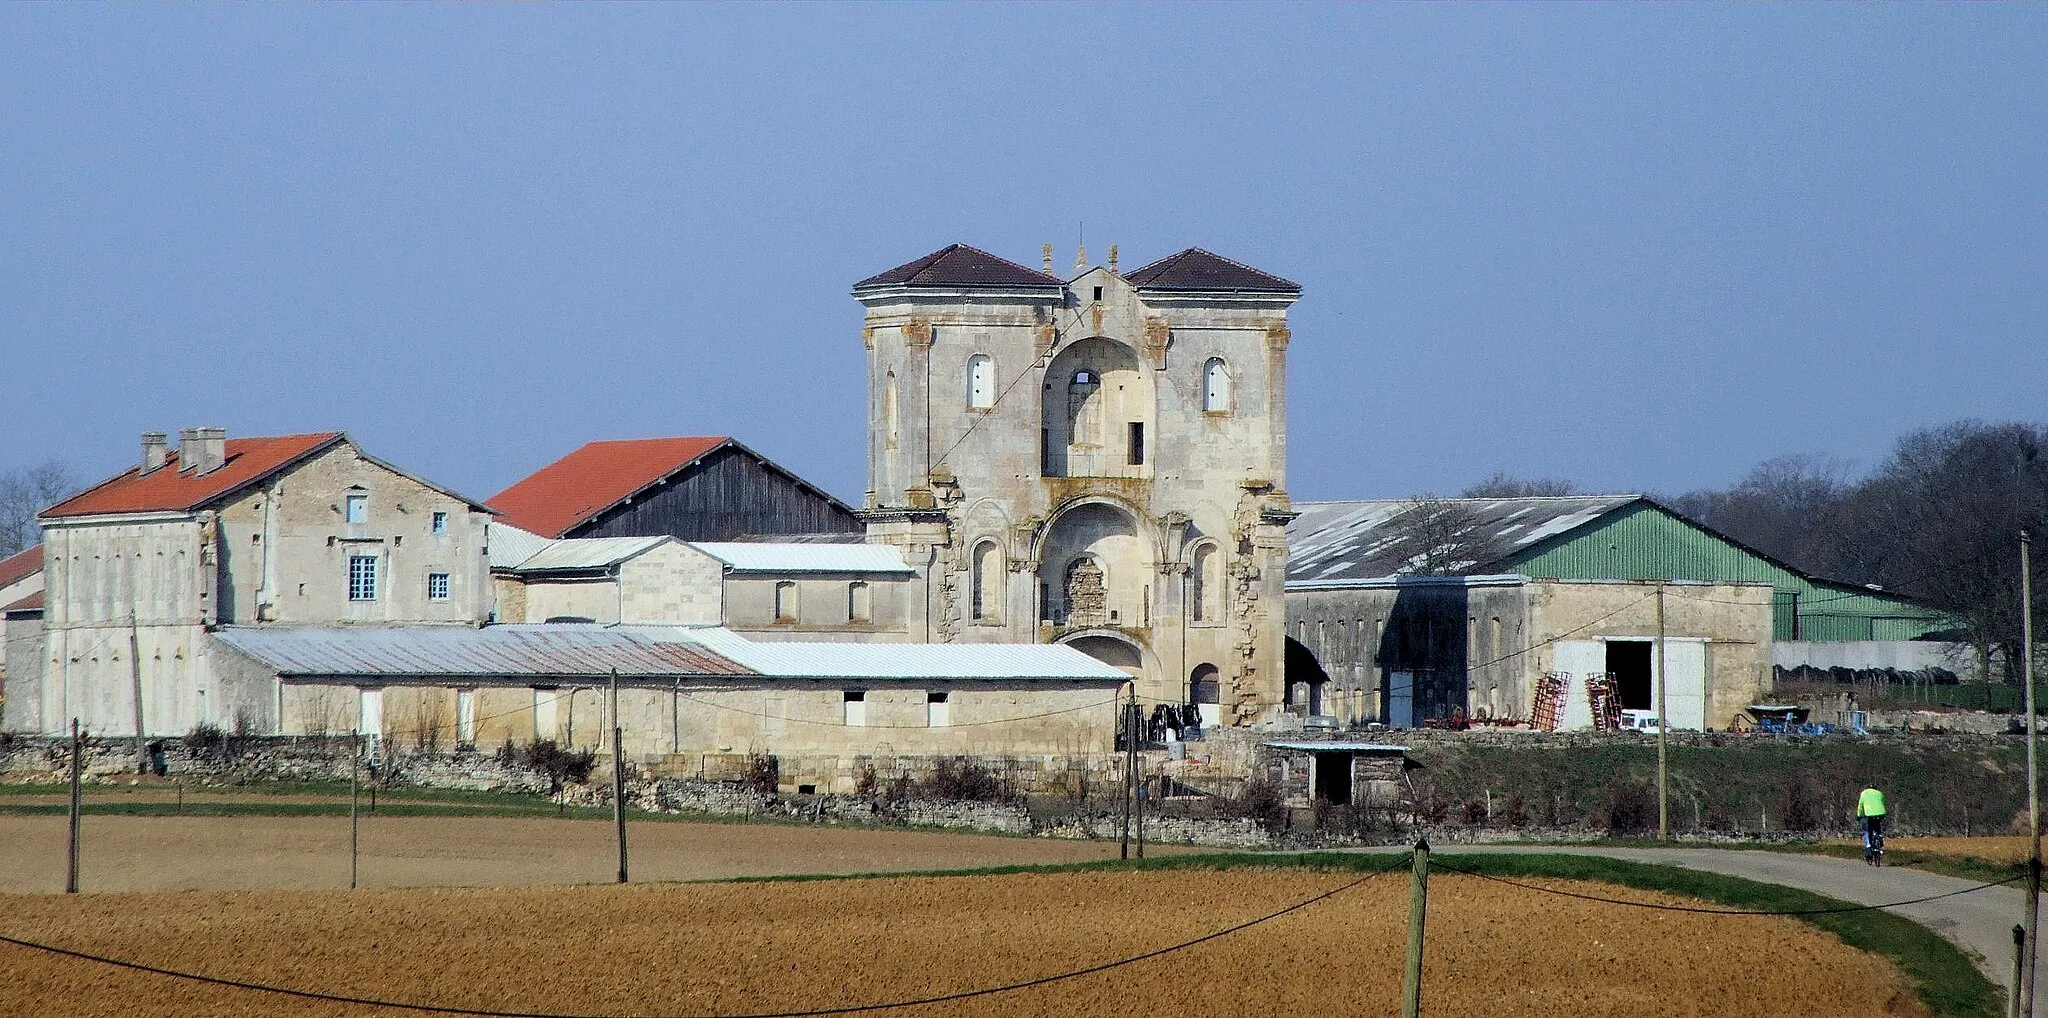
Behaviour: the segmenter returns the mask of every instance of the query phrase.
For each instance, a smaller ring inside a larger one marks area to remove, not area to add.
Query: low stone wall
[[[161,749],[165,775],[223,784],[275,781],[347,781],[353,772],[350,739],[288,736],[226,737],[214,746],[195,746],[182,739],[151,740]],[[526,768],[500,761],[494,754],[474,753],[429,754],[409,752],[387,752],[367,759],[360,777],[385,784],[519,792],[546,792],[547,781]],[[0,780],[12,782],[64,782],[69,780],[70,744],[68,737],[0,737]],[[83,777],[92,782],[118,781],[140,774],[134,739],[90,737],[83,740]]]

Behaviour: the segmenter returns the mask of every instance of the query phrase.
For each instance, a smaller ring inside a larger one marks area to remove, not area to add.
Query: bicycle
[[[1870,866],[1883,866],[1884,841],[1881,829],[1875,825],[1866,822],[1864,834],[1864,859]]]

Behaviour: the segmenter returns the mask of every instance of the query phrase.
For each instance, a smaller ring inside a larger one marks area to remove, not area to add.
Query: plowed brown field
[[[0,933],[223,977],[454,1006],[582,1014],[719,1015],[811,1009],[937,995],[1055,974],[1177,943],[1300,902],[1356,876],[1287,870],[1185,870],[653,886],[48,896],[0,898]],[[1891,965],[1790,919],[1652,912],[1580,901],[1449,875],[1431,880],[1425,1011],[1439,1015],[1785,1015],[1787,997],[1758,992],[1757,973],[1794,992],[1800,1017],[1920,1014]],[[1390,1015],[1397,1012],[1408,892],[1406,874],[1392,874],[1237,934],[1126,967],[1015,992],[894,1012],[908,1016],[1283,1016]],[[0,945],[0,1015],[383,1016],[393,1012],[200,985]],[[1635,900],[1674,900],[1643,891],[1557,883]]]
[[[1116,859],[1116,843],[878,829],[647,821],[630,825],[630,869],[635,880],[649,882],[795,874],[893,872]],[[88,816],[83,819],[82,888],[88,891],[346,889],[349,881],[348,826],[345,817],[156,817]],[[359,874],[362,887],[491,886],[609,882],[616,873],[615,829],[603,820],[460,817],[365,817],[361,823]],[[31,893],[60,891],[64,887],[66,820],[63,816],[0,817],[0,892]],[[1185,848],[1150,846],[1147,854],[1183,852]]]

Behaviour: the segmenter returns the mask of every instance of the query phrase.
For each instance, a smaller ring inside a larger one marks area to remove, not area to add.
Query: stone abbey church
[[[1209,724],[1247,723],[1271,712],[1286,700],[1283,644],[1286,526],[1293,516],[1286,491],[1285,380],[1289,307],[1301,296],[1298,284],[1199,249],[1190,249],[1122,273],[1112,246],[1107,267],[1077,259],[1071,280],[1054,276],[1049,245],[1039,271],[963,245],[954,245],[856,283],[852,295],[864,305],[869,377],[869,481],[864,510],[870,540],[895,545],[928,576],[925,622],[930,642],[1065,643],[1132,673],[1140,697],[1170,703],[1197,703]]]

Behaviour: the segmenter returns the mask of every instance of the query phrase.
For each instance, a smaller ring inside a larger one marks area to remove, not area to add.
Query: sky
[[[1297,500],[1452,493],[1494,472],[1569,478],[1586,490],[1671,492],[1726,485],[1768,456],[1812,451],[1874,467],[1901,432],[1964,417],[2048,421],[2048,6],[949,4],[877,5],[0,5],[0,471],[57,458],[92,480],[132,464],[139,432],[218,424],[235,436],[344,429],[372,454],[481,498],[591,439],[727,433],[856,505],[865,487],[863,347],[853,281],[958,241],[1034,266],[1046,242],[1062,268],[1117,243],[1125,268],[1196,245],[1302,283],[1291,321],[1288,487]]]

